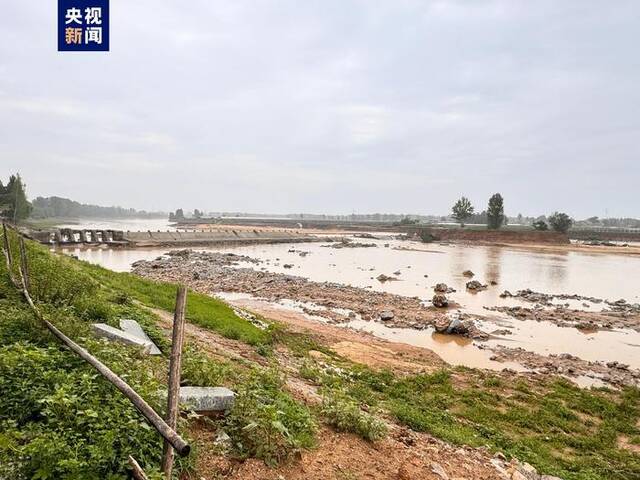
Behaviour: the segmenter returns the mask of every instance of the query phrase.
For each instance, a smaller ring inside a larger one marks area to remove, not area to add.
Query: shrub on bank
[[[271,466],[289,459],[303,448],[311,447],[314,443],[316,425],[308,408],[298,403],[283,390],[284,381],[277,369],[266,372],[255,372],[239,387],[234,405],[223,421],[225,431],[231,438],[233,449],[241,458],[252,457],[260,458]]]
[[[329,391],[323,398],[321,412],[323,416],[329,424],[339,431],[354,433],[369,441],[374,441],[385,437],[387,433],[387,428],[384,422],[361,408],[361,404],[343,393],[338,391]]]

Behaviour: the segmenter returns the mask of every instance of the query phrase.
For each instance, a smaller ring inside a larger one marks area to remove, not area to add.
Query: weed
[[[349,432],[354,433],[367,440],[372,441],[378,440],[386,436],[387,432],[386,424],[375,416],[363,410],[358,402],[339,391],[328,391],[323,397],[323,401],[321,409],[321,413],[328,423],[339,431]]]
[[[296,402],[282,389],[283,379],[278,371],[272,370],[267,372],[254,372],[240,387],[233,407],[224,420],[224,428],[231,438],[236,453],[243,458],[250,456],[263,459],[268,465],[274,465],[290,458],[302,449],[313,445],[316,426],[311,414],[306,407]]]

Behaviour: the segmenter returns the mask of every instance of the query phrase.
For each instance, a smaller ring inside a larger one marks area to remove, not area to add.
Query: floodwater
[[[546,322],[522,321],[483,308],[493,306],[532,305],[509,298],[504,299],[499,296],[504,290],[515,291],[528,288],[538,292],[558,294],[576,294],[612,300],[623,298],[632,303],[640,303],[640,257],[609,254],[562,251],[555,253],[496,246],[476,246],[414,242],[382,238],[376,240],[356,238],[358,242],[376,244],[369,248],[331,248],[322,243],[256,245],[204,248],[198,250],[231,252],[261,259],[262,263],[258,265],[247,263],[245,267],[302,276],[318,282],[327,281],[430,300],[435,283],[443,282],[457,290],[448,297],[459,304],[462,311],[488,317],[479,327],[488,332],[507,326],[513,334],[487,342],[521,348],[546,355],[551,354],[570,353],[586,360],[619,361],[640,369],[640,333],[630,330],[602,331],[586,335],[574,328],[559,327]],[[489,353],[479,349],[469,340],[434,334],[433,331],[391,328],[380,323],[357,319],[346,326],[368,331],[378,336],[432,349],[450,363],[489,368],[496,367],[488,359]],[[153,259],[166,252],[169,248],[157,248],[129,250],[100,248],[82,249],[63,249],[83,259],[119,271],[128,271],[132,263],[141,259]],[[474,294],[464,289],[468,278],[461,274],[466,270],[471,270],[476,274],[473,278],[490,285],[488,289]],[[596,311],[604,305],[569,301],[570,307]],[[380,282],[375,278],[381,274],[395,277],[396,281]],[[293,268],[285,268],[284,264],[292,264]],[[280,305],[285,309],[293,305]],[[309,252],[301,257],[300,252]]]

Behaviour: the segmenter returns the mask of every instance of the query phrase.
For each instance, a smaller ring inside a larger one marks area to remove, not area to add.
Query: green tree
[[[487,212],[487,224],[489,229],[499,229],[505,221],[503,198],[499,193],[495,193],[489,200]]]
[[[32,210],[32,204],[27,200],[26,193],[26,186],[23,182],[19,174],[11,175],[9,181],[4,188],[0,182],[0,215],[16,223],[29,217]]]
[[[452,210],[452,217],[458,221],[463,228],[464,226],[464,221],[471,216],[474,212],[474,208],[471,203],[469,199],[463,196],[453,205]]]
[[[542,231],[546,231],[548,230],[548,226],[546,222],[543,220],[536,220],[532,225],[535,230]]]
[[[548,219],[550,225],[553,230],[558,232],[565,233],[567,232],[573,223],[573,219],[566,214],[567,213],[554,212]]]

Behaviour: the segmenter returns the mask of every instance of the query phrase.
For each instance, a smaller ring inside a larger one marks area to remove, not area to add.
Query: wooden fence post
[[[23,286],[28,292],[30,289],[30,281],[26,249],[23,236],[19,236],[19,245],[20,257],[21,263],[20,261],[20,266],[23,282]]]
[[[148,478],[143,470],[135,459],[130,455],[129,454],[128,461],[132,471],[132,477],[136,480],[148,480]]]
[[[179,402],[180,382],[181,360],[184,335],[185,311],[187,291],[186,287],[182,285],[178,289],[176,299],[176,303],[174,315],[172,338],[172,345],[169,369],[167,408],[167,423],[172,429],[176,429],[179,412]],[[170,480],[172,473],[174,454],[172,446],[165,440],[163,449],[162,470],[168,480]]]
[[[2,226],[3,228],[3,236],[4,246],[7,258],[7,261],[9,265],[10,268],[13,265],[12,254],[10,247],[9,239],[6,224],[3,220]]]
[[[81,347],[64,334],[44,317],[33,301],[25,285],[30,282],[24,279],[21,267],[20,272],[21,282],[15,281],[11,272],[7,250],[3,247],[5,258],[11,281],[22,293],[37,318],[44,323],[48,330],[71,350],[88,363],[127,397],[138,410],[176,451],[182,456],[188,455],[190,451],[190,445],[182,439],[175,430],[168,425],[139,394],[117,375],[85,349]]]

